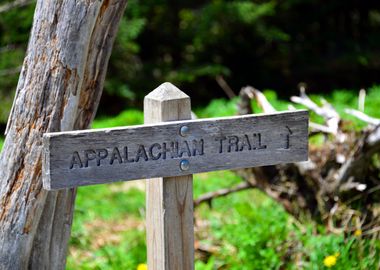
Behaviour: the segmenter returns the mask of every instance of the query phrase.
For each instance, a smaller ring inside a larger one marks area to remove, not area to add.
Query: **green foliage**
[[[197,259],[195,263],[197,270],[228,269],[325,269],[324,259],[329,256],[336,256],[336,265],[331,269],[380,269],[380,240],[371,236],[355,235],[351,232],[333,234],[326,232],[325,227],[318,227],[313,223],[300,224],[285,212],[282,207],[264,194],[256,190],[247,190],[213,200],[211,207],[205,203],[196,209],[196,219],[207,225],[197,234],[201,245],[217,247],[211,257],[202,261]],[[80,187],[78,191],[68,263],[68,269],[135,269],[140,264],[146,262],[146,249],[144,227],[145,193],[138,181],[131,183],[119,183],[86,187]],[[227,188],[240,183],[241,179],[229,171],[195,174],[194,187],[194,198],[198,197],[202,194],[222,188]],[[219,100],[212,101],[205,109],[196,109],[199,117],[215,117],[236,114],[236,100]],[[132,110],[124,112],[112,119],[96,120],[94,124],[96,128],[137,124],[142,123],[142,112]],[[346,106],[354,106],[357,102],[357,93],[337,90],[337,94],[325,97],[342,111]],[[277,110],[286,109],[289,103],[278,99],[275,92],[267,90],[263,92]],[[368,93],[366,112],[376,111],[373,106],[380,106],[374,97],[378,94],[380,87],[372,87]],[[321,99],[317,96],[311,96],[317,102]],[[257,104],[253,103],[253,107],[257,110]]]
[[[136,96],[136,92],[137,86],[135,82],[140,80],[138,78],[142,70],[142,65],[141,61],[137,56],[140,52],[140,46],[136,40],[146,25],[147,19],[141,15],[143,7],[139,0],[132,0],[128,2],[128,7],[125,14],[120,23],[119,30],[112,53],[107,78],[104,89],[107,94],[119,98],[119,97],[130,100],[134,100]]]
[[[0,153],[2,148],[3,147],[4,139],[4,138],[0,136]]]
[[[207,107],[203,108],[199,108],[195,110],[197,117],[202,118],[218,117],[236,115],[237,113],[237,103],[238,99],[231,100],[221,99],[213,99]]]
[[[130,0],[124,16],[120,23],[119,32],[116,39],[108,68],[109,70],[105,84],[104,98],[99,111],[103,114],[115,114],[127,107],[139,107],[144,96],[164,81],[171,81],[186,91],[194,98],[204,104],[213,98],[222,96],[222,92],[215,81],[215,76],[223,76],[235,91],[247,84],[251,84],[260,89],[268,88],[275,89],[283,96],[291,94],[299,82],[305,82],[313,92],[329,91],[334,88],[352,88],[367,87],[374,83],[379,83],[378,75],[380,67],[379,33],[380,25],[380,8],[378,4],[353,1],[327,2],[321,0],[305,1],[294,0],[238,1],[217,0],[209,1],[149,1]],[[4,124],[11,105],[19,71],[26,48],[35,4],[30,4],[1,13],[0,24],[0,124]]]
[[[11,9],[9,12],[1,13],[0,20],[0,97],[0,124],[5,123],[12,105],[14,93],[18,78],[19,73],[23,60],[27,45],[30,28],[33,16],[34,5],[32,4],[20,9]]]
[[[330,234],[321,228],[317,230],[314,223],[301,225],[288,215],[282,207],[262,193],[255,190],[247,190],[214,200],[211,208],[202,204],[196,211],[197,220],[210,224],[202,229],[200,243],[217,247],[217,249],[207,261],[196,260],[196,270],[221,269],[240,269],[244,270],[265,269],[304,269],[325,269],[323,262],[327,256],[339,254],[334,269],[378,269],[380,261],[380,240],[376,238],[357,236],[346,234]],[[136,269],[137,265],[146,262],[146,251],[144,227],[144,191],[128,184],[119,183],[110,185],[102,185],[91,187],[81,187],[78,192],[68,263],[68,269]],[[194,197],[209,191],[234,185],[241,180],[232,173],[227,171],[195,175],[194,184]],[[121,230],[113,230],[121,226]],[[133,218],[134,222],[127,222]],[[95,225],[101,221],[100,226]]]
[[[137,110],[127,110],[112,118],[108,118],[102,117],[100,119],[96,119],[93,123],[92,127],[95,129],[101,128],[120,127],[118,126],[136,125],[141,124],[145,121],[143,121],[144,117],[142,112]]]
[[[132,230],[122,233],[119,245],[105,245],[96,250],[94,250],[90,257],[83,257],[78,260],[73,259],[73,257],[69,256],[67,262],[67,269],[78,270],[76,269],[91,270],[99,270],[130,269],[136,269],[136,266],[141,262],[146,261],[146,256],[145,233],[140,230]],[[89,246],[83,246],[82,249],[86,250]]]
[[[215,258],[215,265],[228,265],[232,269],[278,269],[282,262],[282,258],[286,252],[286,245],[283,243],[287,236],[286,226],[282,226],[287,223],[287,216],[285,212],[273,202],[266,198],[262,198],[260,193],[250,191],[246,191],[223,198],[219,199],[215,204],[213,212],[216,211],[221,213],[214,218],[209,217],[212,227],[212,233],[221,247],[220,251]],[[266,226],[257,224],[267,224]],[[283,224],[280,226],[275,224]]]
[[[80,219],[85,220],[90,220],[96,216],[102,219],[120,218],[127,214],[132,215],[139,216],[140,214],[138,207],[140,206],[140,202],[144,200],[145,196],[135,188],[128,189],[128,191],[123,190],[123,183],[112,184],[112,190],[105,185],[99,186],[93,186],[82,188],[83,190],[77,198],[78,207],[75,210]],[[128,200],[125,200],[125,196],[128,196]],[[112,207],[118,204],[118,207]],[[101,205],[98,203],[102,201]],[[87,198],[93,198],[90,200]]]

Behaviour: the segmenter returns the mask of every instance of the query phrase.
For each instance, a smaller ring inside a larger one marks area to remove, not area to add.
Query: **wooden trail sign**
[[[98,130],[92,130],[52,133],[44,135],[45,158],[44,185],[45,189],[58,189],[126,180],[144,179],[154,177],[164,177],[185,175],[210,171],[270,165],[287,162],[294,162],[307,160],[308,144],[308,113],[304,110],[269,114],[251,115],[221,118],[183,121]]]
[[[164,83],[146,97],[144,103],[145,125],[106,129],[50,133],[44,135],[43,184],[45,189],[52,190],[118,181],[153,178],[147,181],[147,230],[148,264],[149,269],[194,269],[193,211],[192,173],[270,165],[288,162],[306,161],[308,157],[308,112],[304,110],[252,115],[195,120],[189,120],[191,116],[190,98],[170,83]]]

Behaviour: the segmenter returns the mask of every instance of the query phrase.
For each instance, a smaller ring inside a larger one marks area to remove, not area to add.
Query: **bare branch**
[[[212,200],[216,198],[225,196],[235,192],[241,191],[247,189],[253,188],[253,186],[248,182],[242,182],[235,186],[234,187],[222,189],[204,194],[202,195],[194,201],[194,207],[198,206],[202,203],[206,202],[210,203]]]
[[[380,125],[380,119],[375,118],[371,117],[364,113],[358,110],[352,109],[345,109],[345,111],[346,113],[351,115],[371,125]]]
[[[376,128],[369,132],[359,140],[356,144],[356,146],[347,160],[345,164],[343,164],[337,174],[338,183],[340,183],[348,181],[349,177],[360,176],[365,169],[369,167],[369,159],[376,153],[380,152],[380,126],[377,126]]]
[[[260,108],[266,113],[276,112],[276,110],[270,103],[262,92],[250,86],[248,86],[243,88],[241,93],[243,93],[251,99],[255,99],[257,102]]]
[[[331,128],[327,126],[326,126],[311,122],[309,122],[309,126],[312,130],[313,132],[317,132],[321,133],[319,132],[330,134],[335,134],[335,130],[334,130]]]
[[[215,79],[218,84],[223,90],[230,99],[232,99],[236,97],[236,95],[232,89],[221,75],[217,75]]]
[[[253,89],[253,93],[259,106],[262,108],[265,113],[270,113],[278,111],[270,104],[270,103],[262,92],[256,89]]]
[[[4,4],[0,6],[0,13],[3,13],[8,11],[14,8],[22,7],[30,4],[34,2],[33,0],[15,0],[15,1],[7,3]]]
[[[358,110],[363,112],[365,107],[365,103],[366,93],[365,89],[360,89],[359,93],[358,102]]]
[[[18,66],[18,67],[7,69],[0,70],[0,77],[4,76],[8,76],[20,73],[22,66]]]
[[[291,101],[295,103],[300,104],[313,111],[324,118],[327,125],[331,131],[335,134],[339,133],[338,132],[340,117],[332,105],[325,100],[323,99],[321,100],[323,105],[319,106],[308,97],[305,91],[305,88],[302,87],[300,90],[300,96],[293,96],[291,97]]]

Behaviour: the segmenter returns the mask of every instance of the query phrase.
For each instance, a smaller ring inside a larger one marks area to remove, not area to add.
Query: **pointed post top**
[[[154,100],[159,101],[164,101],[176,99],[186,99],[190,97],[187,95],[174,85],[173,84],[169,82],[165,82],[159,86],[154,90],[148,94],[145,98],[146,99]]]

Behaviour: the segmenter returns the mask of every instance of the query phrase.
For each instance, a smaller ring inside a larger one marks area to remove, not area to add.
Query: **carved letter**
[[[219,153],[223,153],[223,141],[227,139],[226,138],[225,136],[223,136],[215,138],[215,140],[220,142]]]
[[[174,158],[178,158],[179,156],[179,148],[177,140],[176,142],[171,142],[171,156],[172,160]]]
[[[178,142],[171,142],[170,145],[172,147],[168,148],[167,149],[167,144],[165,143],[162,144],[162,149],[161,154],[162,152],[162,158],[165,160],[167,157],[167,153],[171,153],[171,158],[177,158],[178,156]]]
[[[179,153],[179,157],[182,157],[184,153],[185,155],[185,153],[189,156],[187,157],[191,157],[191,151],[187,141],[184,141],[181,147],[181,149]]]
[[[116,147],[114,147],[114,148],[111,155],[110,164],[111,166],[114,162],[114,160],[118,160],[119,164],[123,163],[122,162],[122,159],[118,148]]]
[[[145,147],[144,145],[139,145],[138,152],[137,150],[136,159],[135,157],[136,162],[140,162],[139,161],[140,158],[144,158],[145,161],[148,161],[148,157],[146,152]]]
[[[294,134],[293,133],[291,129],[287,126],[286,127],[288,131],[288,133],[286,134],[281,134],[281,136],[285,136],[285,147],[284,145],[283,149],[289,149],[290,147],[290,135]]]
[[[85,152],[85,167],[88,167],[89,160],[93,160],[96,159],[96,152],[94,150],[90,149],[91,150],[87,150],[83,151]]]
[[[231,152],[232,150],[233,147],[235,152],[239,151],[238,150],[238,148],[239,138],[236,136],[229,136],[228,139],[229,139],[228,142],[229,140],[228,152]]]
[[[125,163],[131,163],[135,161],[134,158],[129,159],[128,149],[127,145],[125,148],[124,146],[124,157]]]
[[[243,151],[246,146],[248,150],[252,150],[251,143],[250,143],[248,135],[245,134],[243,138],[244,138],[241,142],[240,149],[238,150]]]
[[[265,149],[268,147],[265,145],[261,145],[262,141],[261,143],[261,133],[258,133],[258,141],[259,149]]]
[[[78,152],[76,150],[73,154],[71,161],[70,169],[73,169],[75,164],[77,164],[79,167],[80,168],[84,167],[83,166],[83,165]]]
[[[161,150],[161,145],[157,143],[154,143],[156,144],[151,145],[149,149],[149,156],[152,160],[156,160],[160,159],[160,158],[162,154],[161,152],[157,153],[157,155],[154,155],[153,150],[155,147],[159,150]]]
[[[107,149],[97,149],[96,152],[97,155],[96,156],[97,166],[100,166],[101,160],[106,158],[108,156],[108,152]]]
[[[282,137],[285,137],[285,143],[283,149],[289,149],[290,147],[290,135],[288,134],[281,134]]]
[[[255,142],[256,140],[255,147],[253,147],[254,151],[256,149],[266,149],[267,147],[266,145],[262,145],[261,137],[261,133],[254,133],[253,135]]]
[[[198,154],[202,156],[203,154],[204,156],[204,140],[202,139],[198,140],[200,141],[194,140],[193,141],[193,156],[196,156],[198,151]]]

